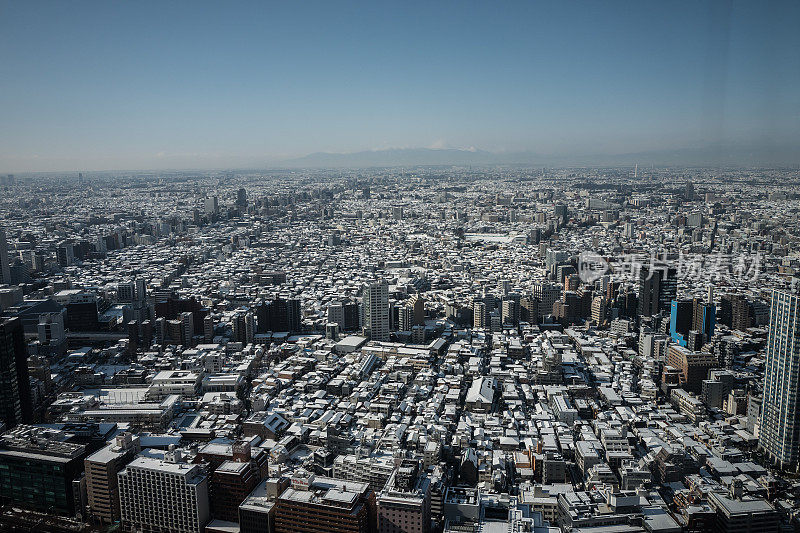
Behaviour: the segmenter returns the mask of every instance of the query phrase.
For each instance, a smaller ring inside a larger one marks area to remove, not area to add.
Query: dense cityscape
[[[800,174],[797,170],[665,167],[634,164],[624,168],[420,167],[322,170],[27,173],[0,177],[0,529],[11,531],[276,532],[482,532],[585,533],[774,532],[800,529],[800,281]]]

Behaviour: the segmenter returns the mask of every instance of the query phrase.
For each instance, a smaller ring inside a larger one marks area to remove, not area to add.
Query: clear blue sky
[[[722,143],[797,143],[800,138],[800,2],[600,1],[572,2],[420,2],[404,1],[336,2],[192,2],[44,1],[0,1],[0,171],[213,167],[257,164],[319,151],[346,152],[394,147],[473,147],[493,151],[532,151],[544,154],[624,153]]]

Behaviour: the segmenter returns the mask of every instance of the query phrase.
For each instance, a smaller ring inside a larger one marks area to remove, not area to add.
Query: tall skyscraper
[[[287,300],[287,320],[288,330],[291,332],[296,332],[302,330],[302,318],[301,303],[299,299],[295,298],[291,298]]]
[[[670,309],[671,303],[676,297],[677,287],[677,269],[663,264],[651,267],[645,266],[640,270],[639,279],[638,314],[642,317],[648,317]]]
[[[249,311],[238,311],[234,316],[232,320],[232,325],[234,340],[237,342],[241,342],[244,344],[249,344],[253,342],[255,331],[255,318],[253,312],[248,310]]]
[[[189,312],[182,312],[179,316],[181,324],[181,330],[180,341],[182,345],[187,347],[192,346],[194,334],[194,324],[193,313]]]
[[[352,331],[360,329],[360,313],[358,304],[354,302],[334,300],[329,305],[327,311],[327,321],[329,324],[333,323],[338,324],[338,331]]]
[[[388,341],[390,328],[389,317],[388,283],[384,280],[365,286],[363,294],[364,318],[364,325],[365,333],[371,340],[382,341]]]
[[[247,205],[247,194],[246,189],[242,188],[239,188],[237,192],[237,196],[236,205],[240,207],[246,207]]]
[[[32,402],[27,363],[27,351],[21,320],[17,317],[7,319],[0,319],[0,403],[0,416],[7,427],[11,427],[17,424],[30,422],[32,415]]]
[[[800,470],[800,393],[800,343],[797,338],[800,334],[800,281],[795,278],[789,291],[775,289],[772,293],[770,322],[766,354],[764,386],[760,434],[760,445],[769,460],[782,470]]]
[[[554,213],[554,218],[555,218],[562,223],[566,223],[568,216],[568,210],[566,205],[562,204],[556,204],[553,209]]]
[[[744,295],[736,294],[723,294],[720,299],[720,307],[718,321],[728,326],[733,330],[745,330],[753,325],[753,312],[751,304]]]
[[[713,298],[709,298],[709,304],[698,299],[693,299],[693,312],[692,329],[695,330],[702,336],[703,342],[708,342],[713,335],[716,322],[716,308],[713,302]]]
[[[8,249],[8,244],[6,234],[4,228],[0,227],[0,284],[10,284],[11,282],[10,265]]]
[[[693,301],[689,300],[673,300],[671,303],[670,324],[669,322],[670,331],[671,340],[681,346],[687,346],[687,340],[689,332],[692,328],[693,314]]]
[[[204,211],[207,216],[212,216],[217,214],[219,210],[218,200],[218,196],[209,196],[204,199]]]
[[[553,305],[560,296],[561,292],[561,288],[557,285],[545,282],[537,282],[532,285],[532,295],[539,303],[538,313],[540,317],[551,315],[553,310]]]
[[[135,297],[138,302],[145,302],[147,298],[147,287],[146,280],[142,279],[135,279]]]
[[[57,255],[58,264],[63,267],[70,266],[74,263],[75,258],[74,247],[72,243],[62,242],[59,246],[56,251]]]
[[[694,200],[695,193],[693,184],[691,181],[687,181],[686,185],[685,186],[685,195],[686,199],[690,201]]]

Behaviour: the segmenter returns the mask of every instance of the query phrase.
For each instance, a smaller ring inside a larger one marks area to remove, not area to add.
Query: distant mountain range
[[[317,152],[298,158],[274,162],[274,166],[290,168],[347,168],[422,166],[493,166],[504,165],[523,166],[632,166],[637,163],[641,166],[653,165],[668,166],[800,166],[800,146],[794,145],[736,145],[730,144],[678,149],[619,154],[545,155],[530,152],[496,153],[479,150],[414,148],[365,151],[350,153],[335,153]]]
[[[436,149],[419,148],[417,149],[390,149],[358,152],[352,153],[335,153],[317,152],[299,158],[283,161],[286,165],[296,167],[328,167],[332,168],[351,167],[386,167],[405,166],[478,165],[492,164],[498,161],[496,155],[490,152],[478,150]]]

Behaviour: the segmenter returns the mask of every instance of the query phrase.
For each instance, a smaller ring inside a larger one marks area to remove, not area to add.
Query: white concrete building
[[[147,532],[168,531],[179,533],[201,533],[209,519],[208,480],[201,464],[190,464],[183,462],[179,451],[167,452],[164,460],[144,456],[135,458],[118,476],[122,525],[130,530]]]

